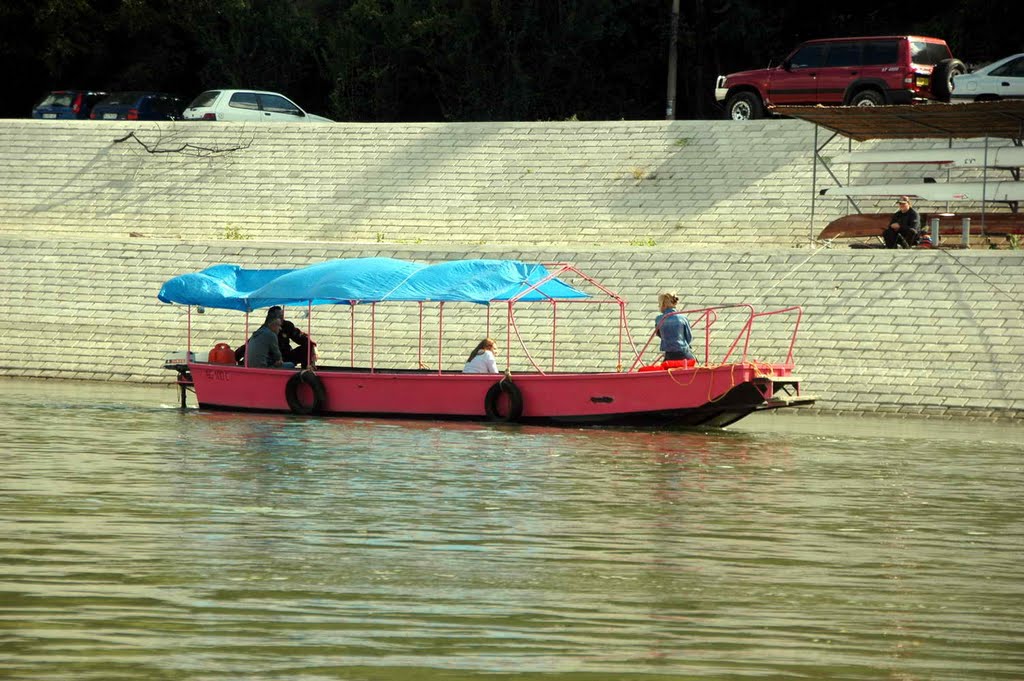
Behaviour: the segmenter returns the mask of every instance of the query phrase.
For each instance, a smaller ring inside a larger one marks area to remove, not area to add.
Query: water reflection
[[[1013,679],[1024,669],[1022,558],[1024,518],[1018,499],[1024,476],[1020,430],[964,423],[954,427],[814,417],[752,419],[726,432],[643,432],[243,415],[176,410],[172,391],[10,382],[0,396],[8,427],[4,474],[0,481],[0,621],[4,622],[0,675],[23,679],[192,678],[196,679],[481,678],[494,673],[573,678],[844,678]]]

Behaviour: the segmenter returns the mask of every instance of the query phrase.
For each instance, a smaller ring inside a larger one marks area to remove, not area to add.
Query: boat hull
[[[744,362],[717,366],[628,373],[586,373],[518,374],[511,378],[521,400],[521,412],[509,418],[508,404],[493,400],[489,413],[487,399],[501,391],[493,387],[502,379],[500,375],[391,370],[317,369],[315,380],[322,386],[322,398],[312,411],[324,415],[487,420],[512,420],[524,423],[625,425],[638,426],[702,425],[725,426],[755,411],[813,403],[813,398],[799,395],[799,384],[789,365]],[[208,409],[286,413],[296,411],[288,402],[289,380],[294,400],[313,407],[312,391],[306,384],[298,388],[294,370],[259,369],[202,363],[188,364],[199,408]]]
[[[912,196],[931,201],[953,201],[960,200],[1004,202],[1015,202],[1024,201],[1024,183],[1013,181],[996,181],[992,182],[926,183],[875,185],[859,185],[821,189],[819,193],[826,196]]]
[[[831,159],[833,163],[858,164],[931,164],[948,165],[954,167],[974,167],[1015,168],[1024,166],[1024,148],[1012,146],[1005,147],[966,147],[942,149],[904,150],[891,150],[856,152],[836,155]]]
[[[1014,213],[968,213],[956,214],[922,213],[920,217],[922,233],[930,233],[932,218],[939,218],[939,236],[952,237],[960,236],[963,230],[962,223],[964,218],[970,218],[970,235],[975,236],[985,235],[994,236],[1024,235],[1024,214]],[[818,236],[819,239],[879,237],[892,221],[892,213],[877,213],[875,214],[850,214],[834,220],[827,225]]]

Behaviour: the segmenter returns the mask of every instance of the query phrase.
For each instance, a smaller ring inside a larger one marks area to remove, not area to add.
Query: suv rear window
[[[951,57],[948,47],[944,44],[938,43],[931,43],[919,41],[911,41],[911,62],[915,64],[928,65],[935,65],[942,61]]]
[[[899,45],[898,41],[869,41],[864,44],[864,48],[862,64],[866,66],[871,65],[893,64],[898,62]]]

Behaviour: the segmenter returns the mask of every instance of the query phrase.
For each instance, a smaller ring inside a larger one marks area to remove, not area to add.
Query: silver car
[[[252,90],[210,90],[202,93],[190,103],[183,113],[183,119],[190,120],[232,121],[251,122],[332,122],[330,119],[305,112],[302,108],[283,95],[271,92]]]

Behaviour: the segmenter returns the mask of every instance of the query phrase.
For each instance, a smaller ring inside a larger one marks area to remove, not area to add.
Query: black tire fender
[[[495,421],[516,422],[521,418],[524,404],[521,392],[511,379],[505,378],[491,385],[486,394],[484,402],[485,412],[489,420]],[[498,412],[498,401],[503,392],[506,395],[509,403],[509,409],[507,414],[503,415]]]
[[[307,415],[320,413],[326,401],[326,390],[320,378],[311,370],[306,369],[294,374],[289,378],[285,388],[285,395],[289,408],[293,413]],[[298,396],[298,391],[301,384],[307,385],[311,390],[313,397],[312,403],[308,405],[302,403]]]
[[[957,59],[945,59],[934,66],[931,76],[931,88],[933,96],[937,99],[947,103],[950,99],[952,91],[952,82],[953,76],[962,74],[967,72],[965,64],[961,61]]]

